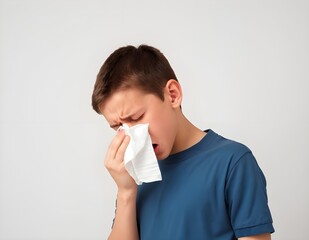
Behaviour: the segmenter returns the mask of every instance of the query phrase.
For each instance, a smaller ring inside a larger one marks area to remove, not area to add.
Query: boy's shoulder
[[[211,147],[215,150],[220,150],[224,153],[243,154],[252,151],[246,145],[242,143],[225,137],[217,133],[210,129],[206,131],[210,141],[213,143]]]
[[[206,131],[208,136],[209,148],[209,153],[213,154],[219,158],[224,159],[231,162],[231,163],[235,163],[245,155],[248,154],[252,155],[252,152],[250,148],[244,144],[240,142],[226,138],[222,136],[210,129]]]
[[[245,145],[241,143],[224,137],[218,134],[211,129],[207,129],[209,130],[205,130],[206,134],[199,142],[188,149],[178,153],[171,155],[163,161],[159,161],[159,165],[164,165],[172,163],[187,162],[188,158],[189,159],[194,159],[197,161],[188,161],[193,164],[197,163],[207,166],[210,164],[215,164],[212,166],[227,166],[227,167],[235,165],[242,157],[246,155],[250,158],[254,157],[253,156],[250,149]]]

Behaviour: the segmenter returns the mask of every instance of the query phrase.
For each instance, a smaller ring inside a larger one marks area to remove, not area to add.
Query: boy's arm
[[[262,235],[258,235],[246,237],[239,238],[239,240],[271,240],[271,235],[269,234],[260,234]]]
[[[137,186],[135,182],[125,169],[124,164],[124,154],[130,140],[128,136],[125,135],[123,131],[119,131],[116,136],[111,143],[107,152],[105,160],[105,165],[117,185],[118,189],[117,201],[117,205],[114,223],[112,230],[108,239],[111,240],[119,240],[123,239],[130,240],[139,240],[138,232],[136,216],[136,202]]]
[[[112,230],[108,239],[111,240],[115,239],[116,240],[122,239],[131,240],[137,240],[139,239],[137,227],[136,216],[136,191],[131,191],[133,192],[118,192],[117,199],[117,206],[115,218],[114,223]]]

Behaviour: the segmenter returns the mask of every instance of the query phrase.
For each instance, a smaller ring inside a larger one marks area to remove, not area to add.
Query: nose
[[[127,122],[128,127],[132,128],[130,127],[134,126],[134,124],[128,123]]]
[[[129,122],[124,122],[121,124],[125,124],[129,126],[130,127],[132,127],[139,124],[143,124],[145,122],[139,121],[127,121]]]
[[[125,124],[129,127],[131,128],[132,127],[135,125],[136,125],[136,123],[132,123],[128,122],[129,123],[124,123],[121,125]]]

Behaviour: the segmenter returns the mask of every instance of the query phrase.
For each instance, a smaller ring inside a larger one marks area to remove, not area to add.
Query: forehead
[[[109,122],[116,118],[122,117],[126,117],[127,115],[134,114],[134,112],[138,111],[147,106],[154,99],[152,98],[157,98],[155,95],[147,93],[138,89],[131,88],[119,90],[115,92],[104,101],[100,106],[100,111]]]

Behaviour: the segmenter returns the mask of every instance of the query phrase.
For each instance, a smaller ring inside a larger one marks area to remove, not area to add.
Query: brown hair
[[[152,93],[159,97],[163,102],[164,98],[163,90],[168,80],[173,79],[177,80],[176,76],[168,61],[162,53],[157,49],[153,47],[145,45],[140,45],[139,47],[129,46],[122,47],[113,52],[106,60],[98,73],[92,96],[92,105],[94,110],[100,114],[99,105],[115,91],[121,89],[125,89],[135,87],[140,89],[148,93]]]

